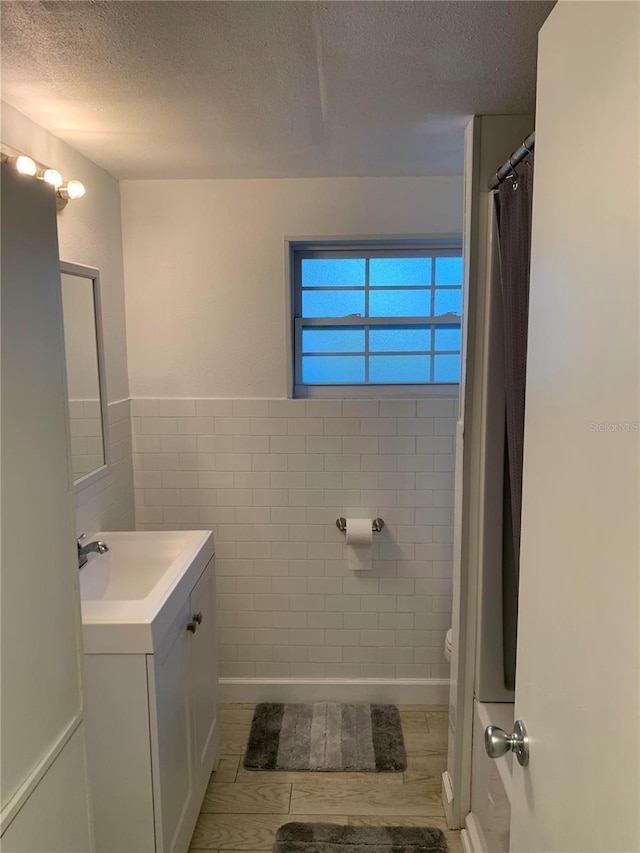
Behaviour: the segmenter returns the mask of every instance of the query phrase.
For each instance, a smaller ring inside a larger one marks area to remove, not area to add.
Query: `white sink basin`
[[[88,561],[80,572],[80,588],[83,601],[115,601],[138,600],[146,598],[176,559],[186,544],[186,534],[179,532],[138,533],[132,532],[97,533],[83,541],[90,542],[98,539],[107,543],[111,550],[102,555],[88,554]]]
[[[86,537],[85,542],[101,540],[111,547],[105,554],[89,554],[87,563],[80,570],[80,588],[85,653],[152,653],[175,617],[172,596],[183,585],[190,590],[213,555],[213,539],[210,531],[163,531],[159,532],[98,532]]]

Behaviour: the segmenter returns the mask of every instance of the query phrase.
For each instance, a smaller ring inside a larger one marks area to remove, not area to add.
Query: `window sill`
[[[438,397],[459,397],[459,383],[443,383],[433,384],[394,385],[385,384],[381,385],[303,385],[294,386],[292,398],[309,399],[328,398],[337,399],[350,398],[375,399],[386,398],[399,399],[403,398],[414,399]]]

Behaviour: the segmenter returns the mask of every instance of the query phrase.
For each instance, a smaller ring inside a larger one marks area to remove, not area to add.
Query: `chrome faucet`
[[[78,567],[81,568],[87,563],[89,553],[95,553],[102,554],[110,550],[110,546],[101,541],[95,541],[82,545],[81,543],[86,534],[81,534],[77,541],[78,561]]]

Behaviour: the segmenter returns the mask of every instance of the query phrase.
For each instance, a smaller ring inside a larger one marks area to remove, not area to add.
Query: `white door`
[[[1,420],[2,562],[1,649],[2,688],[1,695],[1,777],[0,846],[5,853],[70,853],[92,849],[85,763],[80,676],[81,628],[72,486],[67,451],[67,410],[55,196],[51,187],[2,164],[1,301]]]
[[[541,853],[640,851],[640,750],[638,614],[639,608],[638,492],[639,470],[639,239],[639,5],[634,2],[559,2],[540,34],[525,448],[516,716],[525,721],[531,741],[529,767],[520,767],[514,760],[511,851]]]

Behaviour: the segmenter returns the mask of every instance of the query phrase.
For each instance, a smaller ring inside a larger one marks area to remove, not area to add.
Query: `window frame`
[[[425,325],[425,317],[365,317],[355,323],[352,317],[320,318],[302,318],[302,300],[301,265],[304,258],[334,257],[337,252],[343,258],[381,255],[385,257],[414,257],[423,254],[438,257],[462,257],[462,235],[441,235],[419,237],[349,238],[324,239],[303,238],[285,239],[285,263],[290,284],[290,292],[287,304],[290,341],[288,360],[291,396],[295,398],[333,398],[354,397],[367,398],[394,397],[454,396],[458,394],[460,383],[377,383],[305,384],[301,382],[302,352],[302,329],[306,327],[371,325],[394,326]],[[459,325],[463,333],[463,315],[448,314],[430,317],[428,325]],[[464,274],[462,288],[464,306]],[[435,288],[433,280],[429,288]],[[363,288],[353,286],[354,291]],[[460,358],[462,367],[462,344]]]

